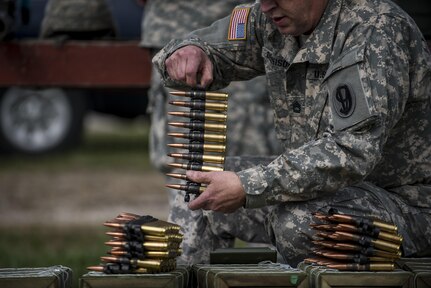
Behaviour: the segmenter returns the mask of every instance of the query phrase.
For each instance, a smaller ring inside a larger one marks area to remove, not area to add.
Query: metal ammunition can
[[[143,287],[154,287],[185,288],[189,287],[189,269],[184,266],[179,266],[173,271],[165,273],[147,274],[107,274],[99,272],[90,272],[84,275],[80,279],[80,288],[120,288]]]
[[[381,271],[377,272],[369,271],[339,271],[335,269],[329,269],[323,266],[317,266],[303,263],[299,263],[298,268],[302,270],[308,275],[309,283],[309,288],[316,288],[347,287],[368,287],[370,288],[375,287],[377,288],[388,287],[410,288],[411,279],[413,275],[413,273],[399,269],[395,269],[394,271]]]
[[[70,268],[63,266],[52,266],[50,267],[24,268],[0,268],[0,287],[3,288],[29,287],[36,288],[72,288],[72,271]]]
[[[306,274],[302,271],[275,263],[262,263],[260,264],[201,264],[192,266],[192,283],[191,287],[210,288],[233,287],[296,287],[307,288]]]
[[[409,271],[413,273],[412,282],[410,288],[426,288],[431,287],[431,258],[401,258],[396,261],[397,267],[404,270]]]

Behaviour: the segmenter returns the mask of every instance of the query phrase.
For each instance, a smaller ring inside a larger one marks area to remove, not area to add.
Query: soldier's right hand
[[[175,51],[165,62],[166,69],[171,79],[183,82],[192,87],[197,87],[204,88],[211,84],[213,80],[213,65],[209,58],[204,52],[203,50],[196,46],[190,45],[181,48]]]

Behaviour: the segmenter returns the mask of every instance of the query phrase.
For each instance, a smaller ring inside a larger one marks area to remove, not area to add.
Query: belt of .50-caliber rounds
[[[175,149],[188,150],[188,153],[178,152],[167,154],[178,162],[167,164],[173,168],[177,168],[187,170],[208,171],[223,171],[223,167],[225,159],[226,143],[226,138],[227,104],[228,94],[223,92],[197,91],[174,91],[170,93],[174,96],[187,97],[191,101],[173,100],[169,102],[171,105],[189,108],[189,111],[178,111],[168,112],[169,116],[188,118],[190,121],[169,121],[168,125],[180,130],[168,133],[168,136],[176,138],[187,139],[180,143],[170,143],[168,146]],[[166,175],[178,179],[185,180],[185,183],[172,184],[166,185],[168,188],[185,191],[185,195],[184,199],[187,203],[190,199],[190,194],[198,195],[205,190],[205,186],[188,180],[185,174],[177,173],[169,173]]]

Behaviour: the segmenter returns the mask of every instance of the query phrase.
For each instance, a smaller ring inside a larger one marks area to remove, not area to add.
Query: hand
[[[222,171],[224,172],[202,172],[189,170],[187,173],[187,178],[194,182],[207,184],[207,188],[195,199],[187,206],[192,210],[203,209],[226,213],[231,213],[242,207],[245,202],[245,198],[246,194],[238,177],[234,172]]]
[[[190,45],[176,50],[165,62],[166,68],[169,75],[172,79],[183,82],[192,87],[200,86],[200,88],[204,88],[211,84],[213,77],[213,65],[209,58],[204,52],[203,50],[196,46]]]

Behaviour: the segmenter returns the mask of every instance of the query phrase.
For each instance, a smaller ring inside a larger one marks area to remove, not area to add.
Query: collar
[[[329,63],[333,46],[335,31],[339,18],[343,0],[329,0],[326,8],[319,23],[315,29],[304,44],[299,50],[294,58],[293,63],[309,62],[316,64],[324,64]]]

